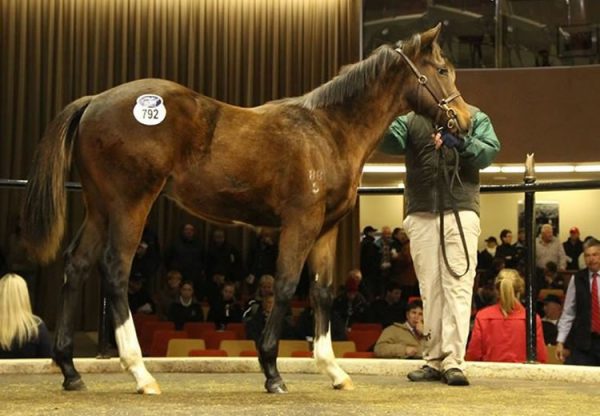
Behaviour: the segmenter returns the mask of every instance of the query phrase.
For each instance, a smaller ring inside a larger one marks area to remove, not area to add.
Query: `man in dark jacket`
[[[477,256],[477,245],[480,232],[479,209],[479,170],[488,166],[500,149],[500,145],[488,116],[477,108],[469,106],[471,117],[471,128],[463,138],[449,133],[437,131],[431,120],[413,113],[398,118],[393,122],[384,138],[381,148],[384,152],[395,154],[405,154],[406,174],[405,202],[407,215],[403,224],[411,242],[411,252],[424,303],[425,333],[429,340],[424,350],[425,367],[408,374],[410,381],[427,381],[442,380],[449,385],[469,385],[468,380],[462,372],[470,321],[472,292]],[[447,265],[440,252],[441,243],[446,249]],[[440,222],[443,218],[444,226],[440,235]],[[450,181],[452,177],[459,177],[460,181]],[[453,276],[462,274],[460,278]]]
[[[556,355],[558,359],[572,365],[581,365],[600,366],[600,241],[592,238],[584,243],[584,258],[587,267],[574,274],[569,283],[563,307],[563,311],[558,323],[558,329]],[[566,344],[572,351],[567,359],[564,349]]]

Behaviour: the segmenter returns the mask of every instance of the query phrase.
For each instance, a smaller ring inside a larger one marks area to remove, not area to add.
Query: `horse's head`
[[[408,80],[415,86],[409,89],[406,96],[408,102],[415,112],[430,117],[439,126],[444,126],[453,131],[467,131],[470,126],[470,113],[466,103],[462,98],[455,85],[455,71],[453,66],[443,55],[437,41],[441,28],[441,23],[434,28],[414,36],[408,41],[400,42],[396,51],[402,56],[409,68]]]

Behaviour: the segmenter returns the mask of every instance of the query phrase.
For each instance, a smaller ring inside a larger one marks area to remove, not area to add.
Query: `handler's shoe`
[[[450,386],[467,386],[470,384],[467,378],[461,370],[457,368],[452,368],[445,371],[442,375],[442,381]]]
[[[426,365],[421,368],[417,370],[410,372],[407,376],[409,380],[414,382],[433,381],[439,381],[442,377],[441,372],[429,366]]]

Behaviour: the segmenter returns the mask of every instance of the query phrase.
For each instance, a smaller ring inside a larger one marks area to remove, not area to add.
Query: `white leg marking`
[[[122,367],[130,372],[135,378],[138,392],[144,387],[156,381],[146,369],[142,359],[142,355],[132,318],[129,312],[127,320],[116,329],[116,338]],[[151,394],[155,392],[147,391]]]
[[[349,376],[336,363],[331,341],[331,324],[329,324],[327,332],[318,336],[314,342],[314,356],[318,368],[326,373],[331,379],[334,386],[340,386],[347,380],[349,380]]]

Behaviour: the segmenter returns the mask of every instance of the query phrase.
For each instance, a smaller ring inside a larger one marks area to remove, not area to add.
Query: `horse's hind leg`
[[[331,287],[333,276],[333,263],[336,250],[336,244],[338,228],[336,227],[319,238],[308,257],[308,265],[313,279],[310,294],[314,310],[315,322],[314,353],[317,367],[331,378],[334,388],[348,390],[353,389],[353,384],[349,376],[336,363],[331,341],[331,311],[333,297]]]
[[[73,363],[73,346],[74,318],[82,285],[96,265],[103,243],[104,231],[102,218],[96,214],[88,212],[86,219],[65,254],[65,271],[64,281],[61,292],[61,300],[57,322],[54,350],[54,360],[61,370],[64,377],[63,386],[65,390],[81,390],[86,388]]]
[[[114,321],[116,340],[122,367],[133,375],[136,381],[136,388],[138,393],[149,394],[160,394],[160,389],[156,381],[150,374],[145,367],[128,303],[128,283],[132,259],[141,238],[143,228],[151,202],[141,202],[134,208],[121,206],[111,209],[112,216],[109,222],[107,247],[101,260],[101,270],[106,283],[108,301]]]

